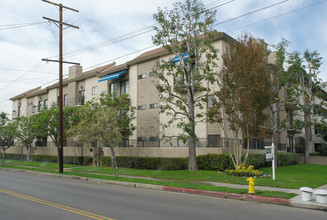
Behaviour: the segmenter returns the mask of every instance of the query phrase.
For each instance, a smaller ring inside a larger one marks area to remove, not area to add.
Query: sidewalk
[[[315,194],[313,194],[313,200],[311,201],[303,201],[302,199],[301,192],[299,195],[295,197],[290,200],[291,201],[291,205],[297,207],[304,208],[315,209],[327,211],[327,204],[319,204],[321,203],[314,202],[316,198]],[[327,190],[327,184],[325,185],[324,185],[314,189],[314,190],[321,189]]]
[[[259,186],[255,186],[255,190],[272,191],[276,191],[281,192],[298,194],[299,195],[289,200],[288,199],[276,198],[265,197],[252,195],[244,195],[233,193],[216,192],[212,191],[200,190],[162,186],[161,188],[157,186],[146,184],[134,184],[134,187],[154,189],[166,191],[170,191],[184,193],[196,194],[201,195],[212,196],[231,199],[244,200],[256,202],[260,202],[276,204],[284,204],[289,205],[295,207],[312,209],[321,210],[327,211],[327,204],[322,204],[315,202],[315,196],[313,197],[313,201],[303,201],[301,195],[301,191],[298,189],[294,189],[271,187]],[[244,189],[248,189],[248,185],[244,185],[224,183],[218,182],[201,181],[196,183],[201,183],[209,185],[226,187],[233,188]],[[159,179],[148,177],[131,176],[119,175],[122,177],[135,178],[139,178],[153,180],[157,180]],[[327,184],[314,189],[323,189],[327,190]],[[117,184],[124,184],[118,182]]]

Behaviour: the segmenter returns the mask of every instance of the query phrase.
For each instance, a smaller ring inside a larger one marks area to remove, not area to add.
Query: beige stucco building
[[[159,132],[163,132],[160,124],[169,121],[167,114],[159,114],[159,108],[160,104],[158,92],[153,81],[158,80],[153,76],[152,70],[156,62],[160,59],[170,59],[174,56],[170,54],[163,48],[153,50],[149,51],[121,65],[117,65],[114,63],[84,72],[82,66],[77,65],[69,67],[69,76],[63,80],[63,100],[64,106],[69,105],[82,105],[88,101],[102,93],[106,94],[115,92],[118,94],[129,94],[132,106],[136,107],[136,117],[134,122],[136,129],[133,134],[116,148],[117,155],[147,156],[182,157],[189,156],[186,146],[175,139],[169,142],[158,139]],[[11,98],[12,102],[13,118],[24,116],[30,116],[39,112],[46,107],[55,106],[58,104],[58,83],[44,88],[38,87]],[[228,152],[227,145],[228,147],[227,137],[222,131],[221,127],[217,124],[211,124],[203,121],[196,126],[196,132],[199,139],[197,154],[211,153],[219,153]],[[296,144],[301,135],[300,131],[290,131],[288,130],[279,135],[278,139],[279,143],[279,150],[287,151],[287,146]],[[252,138],[250,149],[263,152],[264,146],[271,145],[271,139],[260,139]],[[222,52],[227,45],[228,35],[221,33],[214,43],[215,48]],[[164,131],[167,136],[176,136],[180,131],[175,125]],[[46,146],[54,147],[49,138],[46,140],[38,140],[36,147]],[[286,110],[279,113],[278,117],[282,120],[290,116]],[[269,62],[274,63],[274,57],[269,55]],[[210,106],[208,103],[202,111],[206,111]],[[220,58],[218,61],[218,67],[222,65]],[[67,143],[67,150],[70,145],[69,140]],[[217,85],[212,87],[217,90]],[[314,147],[310,151],[314,152]],[[233,138],[230,134],[229,138]]]

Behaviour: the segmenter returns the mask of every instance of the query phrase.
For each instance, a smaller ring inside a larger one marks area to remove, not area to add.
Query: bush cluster
[[[262,176],[263,174],[264,173],[258,170],[255,170],[253,165],[247,166],[241,165],[236,168],[239,168],[235,170],[233,169],[230,170],[230,169],[225,170],[224,174],[235,176],[248,176],[246,177]]]
[[[278,166],[284,166],[295,165],[299,163],[300,159],[300,158],[299,154],[293,153],[278,153],[277,158],[277,162]],[[270,164],[271,166],[271,163]]]
[[[149,157],[116,156],[116,158],[118,167],[132,168],[141,169],[164,170],[186,170],[188,167],[188,158],[171,158]],[[229,154],[216,154],[208,153],[210,154],[201,155],[197,156],[197,162],[198,168],[202,170],[206,170],[223,171],[228,169],[230,170],[234,168],[232,161]],[[250,154],[246,164],[247,166],[252,165],[256,169],[263,167],[271,166],[271,162],[265,162],[265,154]],[[294,165],[298,163],[300,158],[298,154],[292,153],[278,153],[278,166]],[[57,162],[57,156],[41,155],[34,155],[36,156],[31,156],[31,160],[42,162]],[[89,165],[93,163],[93,158],[88,156],[84,156],[82,161],[82,157],[76,155],[76,164],[81,165]],[[22,160],[26,158],[26,155],[16,154],[6,154],[6,159]],[[102,157],[101,162],[102,166],[107,167],[111,167],[111,157]],[[73,164],[74,158],[73,156],[66,156],[64,159],[64,163],[69,164]]]
[[[266,157],[265,154],[250,154],[248,157],[247,163],[246,164],[247,166],[252,165],[257,169],[267,166],[267,165],[265,157]]]
[[[30,158],[30,160],[40,162],[44,162],[57,163],[57,156],[45,155],[31,155]],[[88,156],[80,157],[82,156],[76,156],[76,164],[79,165],[88,165],[92,164],[93,160],[93,158]],[[16,154],[6,154],[6,159],[20,160],[24,160],[26,159],[26,155]],[[64,164],[73,164],[74,162],[74,157],[72,156],[64,156]]]
[[[187,158],[171,158],[149,157],[141,157],[121,156],[117,156],[116,159],[118,167],[132,168],[141,169],[164,170],[182,170],[187,169]],[[111,157],[102,157],[101,160],[101,164],[106,167],[111,166]]]
[[[197,162],[198,168],[204,170],[208,170],[223,171],[227,169],[232,169],[234,166],[229,154],[216,154],[208,153],[210,154],[201,155],[197,157]]]
[[[318,147],[317,151],[318,151],[320,156],[327,156],[327,144],[322,144],[322,145]]]

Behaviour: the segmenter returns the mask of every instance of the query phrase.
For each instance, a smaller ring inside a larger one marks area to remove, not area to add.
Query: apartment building
[[[156,62],[160,59],[170,60],[174,57],[163,48],[159,48],[144,53],[134,59],[120,65],[114,63],[83,72],[82,66],[77,65],[69,67],[69,76],[63,80],[63,100],[64,106],[69,105],[83,105],[88,101],[102,93],[107,94],[111,93],[122,94],[129,94],[132,106],[137,108],[135,121],[136,129],[131,136],[118,146],[122,147],[133,148],[133,152],[147,148],[155,152],[165,148],[186,149],[182,142],[178,142],[176,138],[168,142],[158,139],[159,133],[163,131],[160,124],[168,121],[168,116],[165,114],[159,114],[160,106],[159,96],[154,83],[157,79],[153,75],[152,70]],[[58,104],[58,83],[44,88],[40,87],[30,90],[12,98],[13,118],[23,116],[28,116],[38,113],[46,107],[55,106]],[[199,140],[198,147],[202,149],[204,153],[215,152],[225,152],[214,149],[226,149],[228,146],[228,134],[226,135],[218,124],[214,124],[203,122],[196,125],[196,130]],[[300,131],[287,130],[278,136],[280,150],[287,150],[287,146],[290,147],[303,141]],[[251,149],[262,150],[266,146],[271,144],[271,138],[265,139],[252,138],[250,146]],[[232,38],[222,32],[216,39],[214,46],[220,51],[224,51],[228,40]],[[292,115],[290,109],[286,109],[277,115],[282,120],[287,119],[292,123]],[[165,130],[167,136],[175,136],[181,131],[176,126],[172,126],[167,130]],[[203,111],[207,111],[211,107],[211,103],[209,102]],[[175,152],[171,151],[164,155],[169,156]],[[218,59],[218,66],[221,66],[221,59]],[[270,58],[271,62],[273,62],[273,58]],[[157,155],[153,153],[150,155]]]

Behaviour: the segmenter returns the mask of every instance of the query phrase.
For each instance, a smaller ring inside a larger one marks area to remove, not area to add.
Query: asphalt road
[[[27,220],[31,219],[35,220],[76,219],[80,220],[89,219],[145,220],[150,219],[160,220],[161,219],[184,219],[189,220],[198,219],[227,219],[231,220],[236,219],[262,220],[279,219],[291,219],[304,220],[327,219],[327,213],[322,211],[318,211],[274,205],[224,199],[209,197],[143,189],[105,184],[90,183],[85,181],[67,179],[9,171],[0,170],[0,219],[3,220]]]

